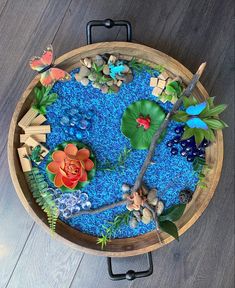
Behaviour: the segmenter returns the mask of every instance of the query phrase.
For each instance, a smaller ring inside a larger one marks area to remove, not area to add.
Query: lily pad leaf
[[[121,127],[122,132],[126,137],[130,139],[131,144],[134,149],[148,149],[150,145],[153,136],[165,118],[165,114],[160,106],[156,103],[152,101],[146,100],[141,100],[131,104],[125,111],[122,118]],[[148,127],[144,127],[144,125],[140,125],[137,121],[140,117],[144,118],[149,119],[149,123]],[[163,133],[159,141],[161,141],[165,134]]]

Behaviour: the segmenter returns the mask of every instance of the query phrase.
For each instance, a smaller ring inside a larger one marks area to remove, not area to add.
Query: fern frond
[[[49,226],[52,233],[54,233],[55,232],[56,224],[58,218],[59,212],[52,198],[52,196],[48,191],[48,185],[46,181],[45,180],[44,175],[40,173],[39,169],[37,167],[33,167],[31,171],[25,173],[27,182],[34,197],[37,203],[47,215],[48,221]]]

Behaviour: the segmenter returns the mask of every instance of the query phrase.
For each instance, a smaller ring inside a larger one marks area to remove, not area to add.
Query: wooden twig
[[[183,101],[183,97],[189,97],[194,89],[202,74],[205,68],[206,64],[207,63],[202,63],[196,73],[194,74],[192,79],[189,83],[185,90],[183,92],[181,96],[174,105],[172,109],[167,115],[165,119],[159,128],[154,135],[151,142],[149,151],[138,175],[135,182],[131,192],[138,191],[142,183],[144,175],[146,172],[148,167],[152,162],[152,160],[158,140],[162,133],[167,127],[170,121],[170,119],[174,114],[180,107],[181,106]],[[86,215],[88,214],[90,215],[100,213],[109,209],[115,208],[115,207],[127,204],[127,200],[121,200],[121,201],[108,205],[103,206],[99,208],[91,210],[85,210],[78,212],[78,213],[71,216],[67,217],[67,219],[75,217],[82,215]],[[154,215],[153,216],[155,220],[156,218],[156,214],[154,211]],[[153,213],[151,209],[149,210]]]
[[[83,215],[89,215],[87,214],[91,215],[103,212],[104,211],[117,207],[122,205],[126,205],[128,201],[127,199],[123,200],[107,205],[103,206],[102,206],[99,208],[91,210],[84,210],[80,211],[77,213],[67,217],[63,217],[67,219],[68,219]]]
[[[174,105],[172,109],[167,115],[165,119],[159,128],[155,133],[152,139],[149,150],[148,154],[142,166],[139,174],[136,179],[134,186],[133,185],[132,191],[137,191],[141,185],[145,173],[149,165],[151,164],[152,160],[158,140],[163,132],[167,127],[170,121],[170,119],[174,114],[180,107],[181,106],[183,101],[183,97],[189,97],[194,89],[202,74],[205,68],[206,64],[207,63],[202,63],[196,73],[194,74],[192,79],[189,83],[187,87],[183,92],[181,96]]]

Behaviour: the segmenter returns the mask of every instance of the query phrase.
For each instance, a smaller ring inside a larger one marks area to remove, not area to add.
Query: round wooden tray
[[[91,57],[97,54],[110,53],[118,53],[125,59],[133,57],[155,64],[159,64],[163,66],[172,73],[181,77],[186,84],[192,79],[192,73],[176,60],[161,52],[143,45],[136,44],[125,42],[104,42],[90,45],[76,49],[58,58],[54,63],[61,68],[70,71],[79,66],[79,59],[87,57]],[[57,224],[55,237],[77,249],[93,254],[97,255],[121,257],[132,256],[155,250],[163,246],[158,241],[155,230],[146,234],[131,238],[119,239],[114,239],[102,251],[100,245],[96,245],[97,238],[93,236],[82,233],[59,220]],[[8,139],[8,157],[10,172],[14,186],[20,200],[27,211],[33,218],[40,225],[49,233],[49,229],[46,215],[36,203],[28,187],[24,177],[18,157],[17,149],[20,145],[19,138],[22,129],[16,125],[21,118],[27,111],[31,105],[33,98],[32,90],[39,83],[39,74],[29,85],[19,100],[12,119]],[[222,131],[216,132],[216,142],[207,149],[206,160],[211,167],[207,180],[208,187],[204,189],[197,188],[194,194],[193,199],[187,206],[185,213],[177,223],[180,235],[182,234],[194,224],[206,208],[214,193],[220,177],[223,159],[223,140]],[[208,93],[199,82],[194,92],[194,96],[200,99],[204,99],[208,97]],[[165,233],[160,233],[165,245],[173,241],[174,238]]]

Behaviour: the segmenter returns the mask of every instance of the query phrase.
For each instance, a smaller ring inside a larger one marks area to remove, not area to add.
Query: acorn
[[[179,199],[182,204],[186,204],[190,202],[192,200],[193,192],[190,190],[186,189],[181,191],[180,190]]]

